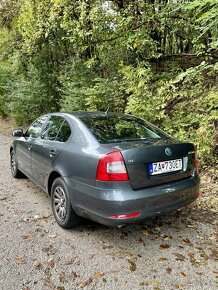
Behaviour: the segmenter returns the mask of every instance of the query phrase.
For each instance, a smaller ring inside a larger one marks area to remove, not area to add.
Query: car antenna
[[[107,109],[105,112],[105,115],[106,117],[109,110],[109,105]]]

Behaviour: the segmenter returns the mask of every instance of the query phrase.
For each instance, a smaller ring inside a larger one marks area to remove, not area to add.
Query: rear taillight
[[[96,180],[103,181],[126,181],[129,179],[128,176],[124,162],[123,158],[120,152],[118,151],[114,151],[107,154],[100,159],[98,165],[96,175]]]
[[[194,145],[194,167],[197,168],[199,163],[198,161],[197,154],[197,145]]]

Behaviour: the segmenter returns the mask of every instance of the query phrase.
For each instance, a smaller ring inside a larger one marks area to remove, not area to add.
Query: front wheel
[[[52,208],[53,214],[58,224],[63,228],[68,229],[73,227],[79,224],[80,220],[80,219],[76,214],[73,209],[71,203],[68,190],[66,185],[63,179],[59,177],[59,178],[55,179],[55,180],[52,186],[51,194]]]
[[[19,178],[23,176],[22,172],[18,169],[18,165],[16,159],[15,153],[13,149],[10,154],[10,163],[11,173],[14,178]]]

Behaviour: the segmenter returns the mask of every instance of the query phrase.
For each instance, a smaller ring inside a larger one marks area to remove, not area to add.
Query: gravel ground
[[[217,258],[216,236],[217,230],[217,205],[211,197],[211,193],[216,195],[215,182],[203,181],[210,186],[203,188],[203,195],[202,200],[179,211],[175,211],[167,215],[147,220],[142,224],[126,226],[120,229],[103,226],[89,221],[84,221],[82,225],[72,230],[63,230],[56,223],[51,213],[50,200],[44,192],[27,179],[13,179],[10,174],[9,161],[9,145],[12,139],[0,133],[0,163],[1,167],[0,182],[0,246],[0,290],[9,290],[55,289],[59,290],[68,289],[120,289],[151,289],[156,290],[169,289],[204,289],[208,290],[217,289],[217,284],[216,280],[218,273],[216,266]],[[203,198],[206,206],[209,199],[209,205],[204,207]]]

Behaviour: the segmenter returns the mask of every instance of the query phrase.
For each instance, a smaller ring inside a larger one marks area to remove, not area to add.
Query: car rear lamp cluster
[[[197,150],[197,145],[194,145],[194,167],[197,168],[198,168],[199,162],[198,163]]]
[[[103,156],[99,161],[96,174],[96,180],[101,181],[125,181],[129,180],[123,157],[120,152],[121,151],[113,151]]]

